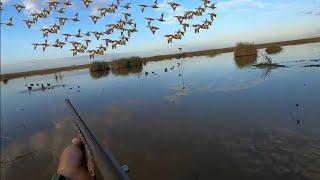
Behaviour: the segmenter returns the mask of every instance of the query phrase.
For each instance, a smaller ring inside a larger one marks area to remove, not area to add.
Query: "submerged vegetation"
[[[90,72],[106,71],[109,71],[110,70],[109,63],[105,62],[100,62],[96,61],[91,63],[90,64],[89,68]]]
[[[283,50],[281,46],[270,46],[266,48],[266,53],[269,54],[277,54],[281,52]]]
[[[245,43],[239,42],[241,43],[238,43],[234,49],[234,53],[235,57],[248,56],[252,56],[257,55],[257,48],[255,44],[253,43]]]

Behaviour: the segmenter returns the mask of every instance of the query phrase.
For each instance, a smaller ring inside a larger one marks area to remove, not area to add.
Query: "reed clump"
[[[124,58],[117,60],[111,62],[111,68],[114,69],[128,69],[138,67],[142,67],[143,63],[143,62],[142,58],[135,56],[137,57]]]
[[[283,50],[281,46],[271,46],[267,48],[266,49],[266,53],[269,54],[278,54],[279,53]]]
[[[100,62],[96,61],[91,63],[90,64],[89,68],[90,72],[94,72],[105,71],[109,71],[110,69],[109,64],[106,62]]]
[[[239,42],[241,43],[237,43],[236,47],[234,49],[234,53],[235,57],[248,56],[252,56],[257,55],[257,48],[255,44],[253,43],[247,43]]]

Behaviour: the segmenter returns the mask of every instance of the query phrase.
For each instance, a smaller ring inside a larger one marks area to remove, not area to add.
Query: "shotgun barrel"
[[[86,153],[88,166],[91,175],[96,178],[101,176],[101,179],[108,180],[129,180],[129,178],[123,170],[112,154],[110,150],[106,147],[103,148],[99,143],[95,137],[91,132],[74,107],[68,98],[64,101],[66,105],[72,114],[73,116],[73,120],[75,124],[78,134],[84,145]]]

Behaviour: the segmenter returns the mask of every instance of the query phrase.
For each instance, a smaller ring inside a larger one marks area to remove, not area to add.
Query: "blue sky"
[[[117,50],[108,50],[107,54],[128,53],[143,52],[147,54],[150,52],[171,52],[180,47],[190,50],[224,47],[231,46],[240,41],[246,41],[259,43],[303,38],[316,37],[320,37],[320,0],[217,0],[218,6],[215,12],[219,15],[214,22],[210,30],[203,30],[198,34],[194,34],[194,30],[190,28],[183,39],[168,45],[164,36],[166,34],[172,34],[181,27],[178,22],[171,17],[174,15],[180,15],[187,10],[192,10],[203,3],[199,0],[174,0],[182,5],[175,13],[166,5],[166,1],[159,0],[160,8],[155,11],[151,9],[146,9],[143,15],[137,5],[141,3],[151,4],[154,1],[148,0],[123,0],[123,3],[132,2],[132,7],[133,19],[135,19],[139,32],[133,35],[127,46],[119,46]],[[58,20],[54,17],[64,16],[70,18],[77,12],[79,12],[81,21],[77,23],[71,22],[66,22],[66,24],[59,33],[68,33],[75,34],[80,27],[82,32],[91,31],[100,31],[105,30],[105,25],[109,23],[113,23],[121,18],[120,12],[124,11],[124,8],[119,9],[116,14],[109,15],[95,25],[91,21],[88,16],[96,13],[97,7],[104,7],[110,4],[111,0],[93,0],[94,2],[89,8],[85,8],[80,0],[73,0],[74,5],[66,11],[65,15],[52,14],[46,19],[39,22],[30,29],[28,29],[22,20],[27,19],[30,12],[34,12],[46,6],[42,0],[0,0],[4,2],[4,10],[1,14],[1,22],[5,23],[10,17],[14,18],[14,27],[1,26],[1,64],[11,64],[35,60],[42,60],[67,57],[72,56],[69,45],[62,50],[51,47],[44,53],[40,49],[33,51],[32,43],[44,41],[38,29],[51,25]],[[158,18],[163,11],[165,13],[166,23],[155,23],[156,26],[160,27],[160,31],[153,35],[146,27],[145,17],[153,17]],[[25,4],[27,8],[24,12],[18,14],[12,5],[16,3]],[[199,23],[209,17],[206,13],[203,17],[194,19],[191,23]],[[57,38],[62,40],[64,36],[49,36],[48,40],[52,42]],[[92,44],[93,48],[104,43],[100,41]],[[110,38],[118,38],[119,34],[113,35]]]

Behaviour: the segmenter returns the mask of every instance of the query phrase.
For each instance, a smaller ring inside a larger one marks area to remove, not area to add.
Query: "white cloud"
[[[36,12],[40,10],[44,4],[42,3],[45,1],[37,0],[24,0],[23,3],[26,8],[26,10],[28,13],[32,13]]]
[[[174,11],[168,3],[170,1],[166,1],[166,0],[164,1],[158,5],[159,7],[160,8],[156,9],[157,12],[161,12],[164,13],[164,19],[167,21],[163,23],[166,24],[177,24],[179,23],[175,17],[174,16],[180,15],[180,16],[184,15],[184,12],[188,10],[185,7],[181,6],[177,7],[176,11]],[[158,16],[157,18],[159,18]]]
[[[10,0],[0,0],[0,2],[5,3],[9,1]]]

